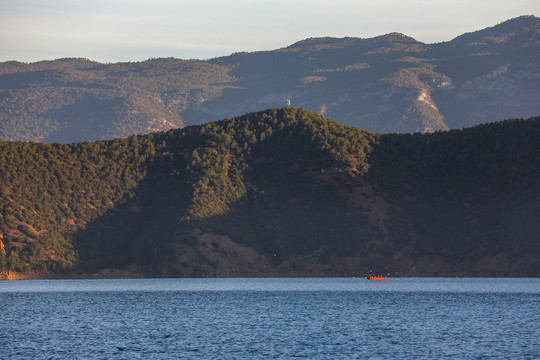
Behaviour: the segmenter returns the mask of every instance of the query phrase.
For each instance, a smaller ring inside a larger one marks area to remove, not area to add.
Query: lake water
[[[230,359],[272,359],[276,358],[349,359],[540,359],[540,279],[391,278],[383,281],[370,281],[360,278],[296,278],[292,279],[163,279],[0,281],[0,358],[5,359]]]

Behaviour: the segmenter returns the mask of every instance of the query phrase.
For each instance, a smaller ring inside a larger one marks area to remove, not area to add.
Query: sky
[[[256,51],[282,48],[306,38],[323,36],[368,38],[392,32],[403,33],[425,43],[448,41],[463,33],[482,29],[521,15],[540,15],[540,0],[534,0],[349,0],[116,0],[0,0],[0,62],[14,60],[28,62],[69,57],[80,57],[102,62],[139,61],[151,58],[172,57],[187,59],[207,59],[242,51]]]

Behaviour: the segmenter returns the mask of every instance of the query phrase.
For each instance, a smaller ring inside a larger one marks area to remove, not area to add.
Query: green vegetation
[[[381,138],[381,145],[377,150],[375,167],[380,171],[381,187],[388,190],[401,211],[393,217],[402,219],[393,222],[393,226],[401,221],[403,226],[397,227],[392,236],[412,244],[418,254],[428,250],[445,255],[448,260],[457,262],[466,257],[480,258],[485,255],[503,253],[512,258],[517,259],[539,254],[538,240],[540,211],[540,158],[538,139],[540,135],[540,117],[527,120],[513,119],[472,128],[424,135],[386,135]]]
[[[0,142],[0,239],[4,247],[0,252],[0,270],[27,272],[95,271],[105,268],[122,268],[134,263],[143,266],[147,274],[182,274],[181,267],[177,262],[186,246],[197,247],[195,229],[207,233],[226,235],[235,242],[255,249],[277,267],[301,256],[315,256],[322,265],[347,256],[384,261],[385,268],[401,271],[402,266],[392,261],[400,253],[413,261],[434,255],[446,264],[463,266],[490,256],[502,254],[511,262],[502,272],[522,271],[526,274],[538,274],[537,262],[540,209],[540,148],[540,118],[510,120],[463,130],[421,135],[376,134],[344,125],[303,110],[285,108],[268,110],[208,124],[109,141],[87,142],[68,145],[14,142]]]
[[[145,175],[143,164],[155,154],[151,135],[140,139],[136,137],[111,141],[88,142],[69,145],[14,142],[0,142],[1,203],[0,231],[11,269],[19,271],[31,270],[55,270],[72,267],[78,261],[77,249],[73,246],[72,235],[75,230],[82,228],[90,221],[102,215],[122,199],[126,198]]]

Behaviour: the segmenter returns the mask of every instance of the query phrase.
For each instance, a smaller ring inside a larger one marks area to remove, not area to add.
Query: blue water
[[[540,359],[540,279],[469,279],[393,278],[383,281],[370,281],[363,279],[151,279],[129,280],[57,280],[0,282],[0,359],[149,359],[199,358],[204,359],[271,359],[275,358],[352,359]]]

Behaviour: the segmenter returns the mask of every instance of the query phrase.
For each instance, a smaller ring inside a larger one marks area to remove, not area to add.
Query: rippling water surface
[[[500,358],[505,359],[540,359],[540,279],[477,279],[391,278],[384,281],[370,281],[360,278],[353,279],[306,278],[302,279],[151,279],[129,280],[57,280],[0,282],[0,358],[13,359],[93,359],[250,358],[368,359],[441,358],[470,359]]]

